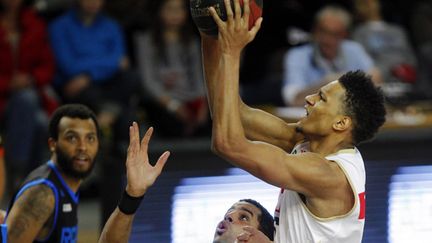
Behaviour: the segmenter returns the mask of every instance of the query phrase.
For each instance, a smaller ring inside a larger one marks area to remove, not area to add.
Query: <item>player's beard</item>
[[[68,156],[63,152],[61,148],[57,146],[56,153],[58,166],[59,166],[61,171],[68,176],[78,179],[84,179],[88,177],[92,171],[95,164],[93,159],[93,161],[92,161],[89,168],[85,171],[78,171],[73,168],[73,158]]]

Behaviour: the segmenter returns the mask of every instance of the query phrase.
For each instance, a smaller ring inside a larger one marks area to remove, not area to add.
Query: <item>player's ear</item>
[[[333,129],[337,130],[338,131],[342,131],[346,130],[350,128],[352,124],[352,121],[350,117],[346,116],[340,116],[333,125]]]
[[[50,150],[51,153],[55,152],[56,145],[56,141],[52,138],[50,137],[48,140],[48,146]]]

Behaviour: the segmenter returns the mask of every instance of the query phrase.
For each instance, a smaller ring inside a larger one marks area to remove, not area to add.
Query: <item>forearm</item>
[[[127,215],[121,212],[118,207],[117,207],[108,220],[103,229],[102,233],[98,242],[101,243],[127,243],[131,232],[132,224],[135,215]]]
[[[246,140],[240,116],[239,101],[238,97],[239,87],[239,66],[240,60],[239,55],[233,54],[226,54],[222,55],[218,66],[219,72],[215,73],[215,77],[217,81],[214,85],[213,122],[213,141],[217,152],[223,155],[224,154],[233,152],[241,148],[242,141]]]
[[[213,115],[214,100],[216,89],[215,85],[216,85],[218,81],[217,74],[220,67],[220,63],[222,56],[220,51],[219,44],[217,40],[211,37],[203,35],[202,38],[202,55],[204,75],[205,81],[210,114]],[[239,110],[242,122],[247,119],[247,115],[250,110],[248,106],[242,102],[240,98],[238,92],[237,94],[238,102],[240,110]]]

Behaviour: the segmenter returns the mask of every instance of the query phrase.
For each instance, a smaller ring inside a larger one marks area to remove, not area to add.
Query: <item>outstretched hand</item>
[[[171,153],[167,151],[162,154],[154,166],[150,164],[148,156],[148,146],[153,130],[152,126],[148,129],[141,141],[140,140],[139,128],[137,123],[133,122],[129,129],[130,141],[127,153],[126,165],[127,181],[126,191],[130,196],[137,197],[144,195],[148,188],[153,185],[156,179],[160,174],[170,154]]]
[[[243,5],[243,16],[242,13],[241,8],[239,0],[234,0],[234,13],[229,0],[224,0],[226,10],[227,14],[227,20],[224,22],[217,13],[214,7],[209,8],[210,13],[212,16],[218,27],[219,34],[218,35],[218,41],[219,41],[222,53],[233,54],[237,54],[239,55],[243,48],[254,39],[261,26],[262,21],[262,17],[258,18],[255,23],[253,27],[249,30],[249,23],[250,9],[249,0],[244,0]]]

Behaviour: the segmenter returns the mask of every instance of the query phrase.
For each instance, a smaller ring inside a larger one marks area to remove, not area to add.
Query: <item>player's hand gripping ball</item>
[[[224,0],[190,0],[190,7],[191,13],[193,20],[200,31],[208,35],[213,36],[218,36],[218,29],[217,25],[214,21],[208,9],[211,6],[213,6],[222,20],[225,21],[227,20],[226,10]],[[253,27],[256,20],[262,16],[263,0],[250,0],[250,6],[249,27],[250,30]],[[240,4],[243,12],[243,0],[240,0]],[[234,10],[234,4],[233,0],[231,0],[231,5]]]

